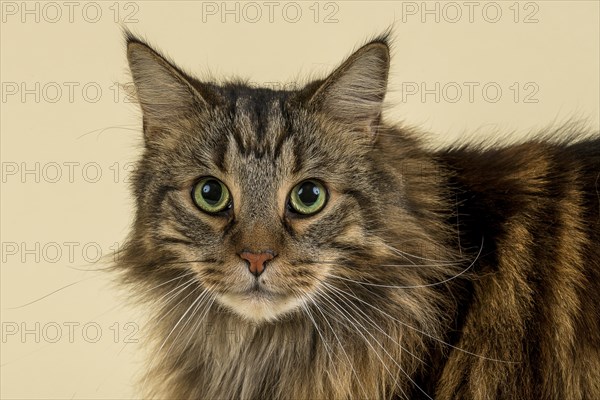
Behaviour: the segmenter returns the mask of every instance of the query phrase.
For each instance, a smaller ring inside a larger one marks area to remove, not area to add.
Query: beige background
[[[73,5],[17,2],[2,2],[1,53],[2,108],[1,125],[2,190],[1,203],[2,264],[1,269],[1,398],[133,398],[133,378],[141,368],[143,343],[127,343],[143,337],[142,311],[125,307],[123,294],[112,288],[108,275],[90,270],[106,265],[96,260],[98,251],[107,257],[128,231],[133,211],[126,178],[132,162],[141,154],[140,116],[136,106],[126,102],[125,93],[114,84],[130,82],[118,20],[150,40],[188,70],[220,77],[239,75],[273,86],[329,71],[355,47],[395,22],[393,62],[389,96],[395,105],[388,116],[431,132],[434,143],[447,143],[462,137],[481,138],[514,131],[519,135],[574,117],[587,120],[591,129],[599,129],[599,3],[595,1],[476,2],[471,16],[465,2],[447,3],[427,2],[425,15],[422,2],[275,2],[270,16],[268,3],[227,3],[228,15],[220,2],[77,2]],[[423,100],[421,88],[430,90]],[[474,88],[471,100],[468,85]]]

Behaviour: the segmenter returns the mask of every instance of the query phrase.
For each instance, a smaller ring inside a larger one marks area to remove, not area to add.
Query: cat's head
[[[238,82],[219,84],[200,81],[190,76],[145,43],[130,35],[127,41],[127,54],[144,120],[145,152],[133,179],[138,206],[135,228],[127,255],[138,277],[159,286],[185,274],[197,286],[213,295],[217,302],[243,317],[256,322],[276,319],[315,299],[331,285],[360,280],[395,282],[381,267],[382,262],[398,256],[390,248],[389,228],[405,230],[407,242],[421,233],[410,215],[410,196],[402,193],[403,181],[377,146],[382,106],[386,91],[389,63],[389,49],[385,36],[362,46],[325,79],[313,82],[296,91],[279,91],[253,88]]]

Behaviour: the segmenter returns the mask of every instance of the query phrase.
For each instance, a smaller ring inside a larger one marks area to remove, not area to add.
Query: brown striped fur
[[[465,241],[473,240],[482,235],[493,240],[476,268],[477,278],[473,279],[472,298],[465,310],[466,316],[457,341],[457,346],[475,353],[519,363],[488,363],[458,352],[451,353],[436,384],[437,399],[465,398],[590,399],[600,397],[600,198],[599,194],[600,160],[600,142],[597,138],[573,143],[569,141],[556,143],[538,140],[512,146],[485,150],[461,148],[443,152],[442,159],[456,172],[454,181],[460,195],[459,215],[464,218],[461,223]],[[575,133],[563,130],[555,133],[561,138]]]
[[[251,88],[241,82],[210,83],[193,78],[139,39],[127,34],[128,57],[144,119],[145,150],[133,177],[137,211],[132,233],[115,268],[153,317],[148,338],[151,353],[140,390],[143,396],[164,399],[399,399],[599,399],[600,391],[600,136],[565,127],[523,142],[506,145],[467,145],[428,151],[419,134],[381,120],[390,58],[386,35],[363,45],[326,79],[312,82],[296,92]],[[201,176],[215,176],[226,184],[234,200],[231,208],[218,215],[208,215],[194,206],[189,191]],[[310,217],[297,217],[285,206],[292,186],[307,178],[323,181],[330,197],[322,211]],[[277,254],[258,279],[249,273],[238,252],[268,248]],[[255,282],[271,292],[263,299],[248,293]]]

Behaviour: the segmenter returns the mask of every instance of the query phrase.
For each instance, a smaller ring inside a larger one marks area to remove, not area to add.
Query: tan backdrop
[[[141,149],[140,114],[117,84],[129,82],[120,22],[150,40],[188,70],[217,77],[242,76],[278,88],[329,71],[356,46],[394,24],[394,47],[389,99],[394,105],[387,116],[431,132],[434,143],[448,143],[461,137],[475,139],[495,136],[499,132],[515,132],[519,135],[573,118],[587,120],[591,128],[599,129],[599,5],[598,1],[466,2],[357,1],[341,2],[176,2],[156,1],[36,2],[6,1],[1,3],[1,108],[1,163],[2,167],[1,224],[2,265],[1,270],[1,397],[7,399],[134,398],[133,380],[142,367],[143,312],[125,306],[124,294],[111,287],[110,276],[96,271],[124,239],[132,219],[132,200],[128,190],[128,174]]]

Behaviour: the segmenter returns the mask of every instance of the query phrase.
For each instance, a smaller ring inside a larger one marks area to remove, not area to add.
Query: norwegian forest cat
[[[506,145],[460,145],[441,150],[426,150],[418,133],[390,124],[382,114],[389,67],[388,36],[383,34],[357,50],[326,78],[309,83],[299,90],[252,88],[242,82],[216,83],[195,79],[141,40],[127,32],[127,55],[143,117],[145,148],[133,178],[137,210],[133,230],[117,265],[121,278],[154,317],[149,328],[154,345],[140,389],[146,399],[600,399],[600,136],[565,128],[529,140]]]

